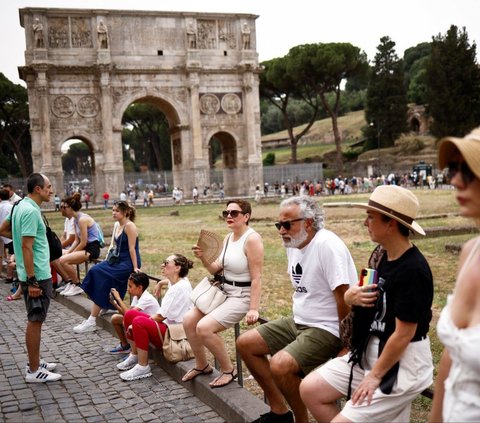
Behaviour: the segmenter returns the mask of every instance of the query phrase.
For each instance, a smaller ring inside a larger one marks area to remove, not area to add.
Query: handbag
[[[174,363],[181,361],[186,361],[194,358],[194,355],[182,324],[175,324],[167,325],[167,330],[162,344],[163,354],[167,361]]]
[[[190,298],[193,303],[202,313],[207,314],[211,312],[225,301],[227,296],[221,287],[220,283],[205,277],[196,286],[192,291],[190,295]]]
[[[120,240],[119,244],[114,247],[116,248],[113,247],[114,243],[114,239],[118,222],[116,222],[113,229],[111,243],[106,257],[106,261],[110,264],[113,265],[119,263],[120,259],[120,247],[121,247],[123,231],[121,235],[120,236]]]
[[[227,248],[230,236],[227,241],[222,259],[222,275],[215,275],[213,279],[206,277],[195,286],[190,295],[190,298],[196,308],[198,308],[202,313],[207,314],[211,312],[225,301],[227,297],[222,287],[224,279],[223,273],[224,261]]]

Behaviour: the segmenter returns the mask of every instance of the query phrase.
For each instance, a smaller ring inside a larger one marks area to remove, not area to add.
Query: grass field
[[[181,253],[194,260],[195,264],[189,276],[193,285],[206,275],[206,271],[192,253],[191,248],[196,242],[200,229],[204,228],[224,235],[228,232],[220,215],[225,206],[220,204],[200,204],[180,206],[139,208],[136,222],[140,232],[140,249],[143,263],[142,270],[153,275],[160,275],[160,266],[164,258],[175,252]],[[265,249],[265,259],[262,283],[261,315],[270,319],[283,315],[290,315],[292,287],[286,272],[286,256],[276,229],[273,224],[278,215],[278,201],[266,204],[254,205],[251,225],[263,238]],[[458,256],[445,251],[445,245],[449,243],[461,244],[473,236],[469,235],[447,235],[431,238],[414,239],[414,242],[424,254],[429,262],[434,276],[435,294],[433,309],[434,316],[430,332],[435,365],[437,367],[441,349],[435,330],[436,321],[449,293],[454,285]],[[329,207],[325,207],[326,227],[339,235],[350,249],[358,270],[364,266],[374,245],[370,241],[363,223],[365,212],[360,209]],[[473,223],[456,215],[456,204],[452,190],[415,190],[421,205],[419,222],[424,228],[465,226]],[[420,397],[415,403],[411,421],[426,421],[431,401]],[[111,212],[104,210],[93,210],[89,213],[100,222],[106,235],[110,233],[113,226]],[[359,194],[347,196],[319,197],[321,204],[341,201],[366,202],[368,194]],[[62,233],[63,221],[59,213],[48,213],[47,217],[53,229],[58,233]],[[228,341],[230,351],[233,355],[233,332],[228,330],[225,336]],[[246,387],[258,394],[258,390],[251,381],[247,380]],[[174,211],[178,211],[178,216],[170,214]]]

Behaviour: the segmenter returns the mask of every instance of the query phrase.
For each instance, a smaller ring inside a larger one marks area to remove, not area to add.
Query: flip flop
[[[7,301],[12,301],[17,300],[20,298],[16,298],[12,295],[8,295],[6,298]]]
[[[213,372],[213,368],[212,366],[211,368],[209,363],[202,369],[192,368],[183,376],[182,381],[185,382],[190,381],[194,379],[198,376],[204,374],[202,375],[207,375],[212,373]],[[192,372],[197,372],[192,377],[186,378],[189,374],[194,373]],[[207,369],[210,367],[208,371]]]
[[[235,369],[231,369],[233,370],[230,372],[222,372],[221,375],[214,379],[209,385],[211,389],[219,388],[227,386],[229,384],[235,380],[236,380],[237,376]],[[224,375],[228,375],[231,376],[228,380],[227,382],[220,384],[216,385],[215,383]]]

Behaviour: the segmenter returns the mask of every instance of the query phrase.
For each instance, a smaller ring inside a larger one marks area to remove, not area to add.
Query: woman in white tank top
[[[441,359],[435,386],[435,394],[430,418],[430,422],[480,422],[480,361],[478,355],[480,347],[480,237],[476,237],[463,246],[459,262],[459,270],[454,291],[449,297],[447,304],[441,314],[437,327],[438,336],[445,346]],[[452,184],[456,189],[456,196],[461,216],[473,218],[476,222],[480,222],[480,126],[464,138],[445,138],[439,147],[439,162],[441,170],[448,166]]]
[[[200,247],[196,244],[192,250],[212,275],[223,272],[223,288],[227,296],[226,301],[207,315],[195,307],[186,314],[183,321],[185,330],[195,356],[195,366],[184,375],[182,381],[189,381],[202,374],[209,374],[213,372],[213,368],[207,360],[205,347],[215,356],[221,367],[221,375],[210,383],[211,389],[226,386],[238,377],[235,368],[226,350],[223,340],[218,333],[237,324],[245,315],[247,324],[254,324],[259,319],[259,313],[261,282],[264,252],[261,236],[248,226],[251,215],[251,207],[249,202],[242,200],[232,200],[227,203],[227,209],[222,213],[226,223],[231,232],[225,237],[223,249],[218,259],[211,263],[207,262]]]

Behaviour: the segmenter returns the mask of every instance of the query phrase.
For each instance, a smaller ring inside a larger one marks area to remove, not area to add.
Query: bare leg
[[[208,363],[205,348],[200,338],[197,333],[197,324],[205,315],[198,310],[197,308],[193,308],[188,312],[184,315],[183,324],[185,331],[195,357],[195,368],[202,369],[206,367]]]
[[[270,367],[272,375],[277,386],[280,390],[290,406],[295,416],[295,422],[299,423],[303,422],[308,423],[308,412],[300,397],[299,388],[301,381],[301,370],[296,360],[288,353],[284,351],[279,351],[270,359]]]
[[[113,314],[111,318],[111,322],[114,328],[122,346],[128,345],[128,341],[125,334],[123,323],[123,315],[119,314]]]
[[[28,321],[27,324],[25,336],[29,364],[31,372],[35,372],[38,370],[40,357],[40,349],[41,331],[43,322],[33,321],[35,322]]]
[[[91,316],[96,318],[97,317],[99,316],[101,309],[99,306],[94,303],[92,305],[91,312]]]
[[[259,384],[263,390],[273,413],[280,414],[286,414],[289,410],[285,403],[285,399],[282,393],[274,381],[269,362],[266,355],[270,353],[268,346],[260,335],[257,330],[253,329],[242,334],[237,340],[237,348],[246,365],[255,379]]]
[[[137,352],[138,358],[138,364],[142,366],[147,366],[148,364],[148,351],[139,348],[135,348]],[[132,346],[132,350],[133,352],[133,348]]]
[[[342,417],[344,421],[348,421],[341,415],[335,401],[343,396],[342,393],[336,390],[321,377],[317,372],[313,371],[301,382],[300,389],[300,396],[304,403],[315,419],[319,422],[339,421],[338,418]]]

